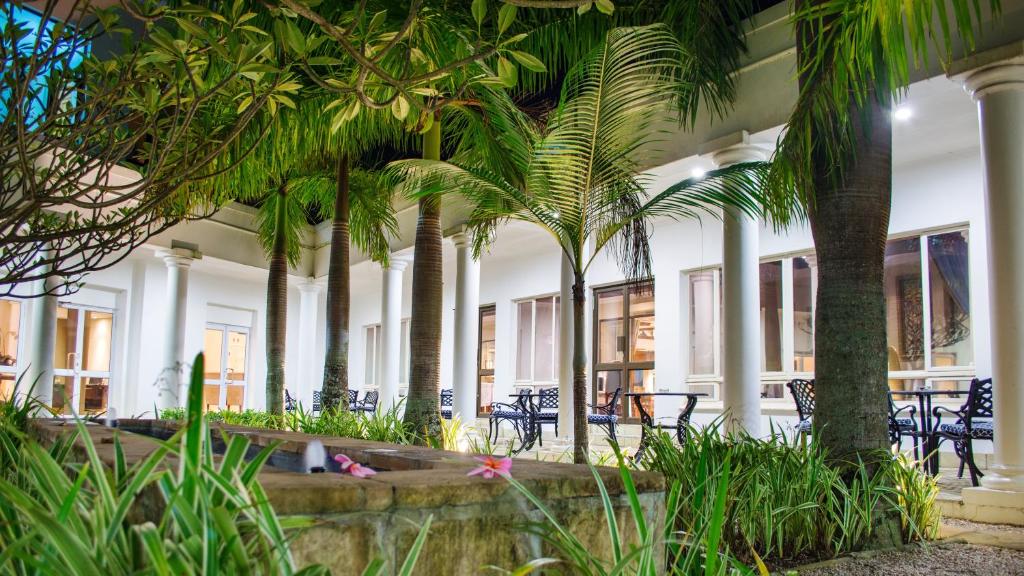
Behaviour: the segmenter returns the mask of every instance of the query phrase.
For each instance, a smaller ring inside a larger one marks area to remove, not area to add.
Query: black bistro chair
[[[291,396],[290,392],[285,388],[285,393],[284,408],[286,412],[290,412],[294,411],[297,407],[297,402],[295,398]]]
[[[318,415],[322,409],[322,392],[319,390],[317,390],[312,392],[313,398],[312,409],[311,411],[314,416]]]
[[[529,410],[527,395],[520,395],[514,403],[492,402],[489,417],[489,433],[488,437],[492,443],[497,441],[501,422],[508,422],[512,424],[518,438],[522,441],[526,432],[526,428],[529,424]]]
[[[440,399],[441,415],[443,419],[452,420],[453,398],[453,389],[443,389],[440,393]]]
[[[553,387],[540,390],[538,404],[538,411],[535,416],[541,445],[543,445],[542,434],[544,424],[553,425],[556,437],[558,434],[558,387]]]
[[[919,430],[915,417],[917,410],[916,406],[908,405],[897,408],[890,393],[889,398],[889,412],[888,419],[890,443],[902,449],[902,439],[906,436],[914,439],[914,456],[916,462],[920,459],[919,448],[917,440],[920,437]],[[909,417],[903,416],[904,411]]]
[[[618,418],[616,412],[616,408],[622,391],[621,387],[615,390],[608,402],[600,405],[589,405],[595,412],[588,415],[587,420],[589,424],[593,424],[603,428],[611,441],[617,442],[616,429]]]
[[[965,403],[956,411],[941,406],[935,407],[932,412],[936,419],[932,435],[931,448],[936,451],[943,440],[953,440],[954,449],[960,460],[958,477],[962,479],[965,465],[969,468],[972,484],[978,486],[978,479],[983,475],[975,463],[973,449],[973,440],[994,440],[993,421],[993,399],[991,378],[981,380],[974,378],[971,383]],[[941,423],[942,413],[955,417],[955,422]]]
[[[350,389],[348,391],[348,405],[350,411],[354,411],[358,409],[358,390]]]
[[[379,396],[379,392],[375,390],[365,392],[362,402],[357,402],[355,410],[371,414],[375,412],[377,407]]]
[[[797,432],[803,436],[810,436],[812,429],[812,419],[815,406],[814,389],[814,380],[797,379],[793,379],[785,385],[790,391],[794,399],[798,413],[799,421],[796,427]]]

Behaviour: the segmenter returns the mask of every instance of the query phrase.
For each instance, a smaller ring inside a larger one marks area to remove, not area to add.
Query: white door
[[[249,337],[249,329],[244,327],[211,323],[206,326],[204,338],[204,410],[208,411],[227,410],[239,412],[243,410],[247,377],[247,353]]]
[[[57,311],[57,332],[54,355],[54,375],[53,396],[54,408],[62,414],[99,414],[107,411],[109,395],[113,317],[113,310],[66,304],[59,304]]]

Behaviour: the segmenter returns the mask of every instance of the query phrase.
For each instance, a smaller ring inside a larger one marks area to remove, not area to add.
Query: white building
[[[1007,410],[1024,410],[1024,370],[1020,358],[1024,304],[1013,296],[1024,286],[1024,233],[1019,231],[1024,215],[1024,2],[1005,2],[1002,24],[986,30],[980,55],[958,62],[949,75],[937,70],[920,74],[893,120],[893,200],[886,273],[891,388],[959,388],[975,377],[996,376],[997,395]],[[206,351],[207,405],[228,409],[263,408],[266,260],[255,238],[252,208],[234,204],[207,221],[181,225],[156,238],[111,269],[89,275],[82,290],[58,301],[54,358],[55,388],[67,390],[79,412],[100,411],[111,405],[122,415],[146,413],[158,403],[158,382],[171,357],[189,361],[197,352]],[[709,422],[724,410],[723,365],[756,362],[761,382],[746,383],[746,393],[767,432],[769,420],[792,423],[796,412],[783,383],[794,377],[813,377],[814,248],[809,229],[799,225],[778,234],[762,223],[753,253],[739,248],[728,264],[761,287],[746,326],[757,326],[758,349],[735,351],[723,337],[723,310],[735,304],[722,288],[723,223],[708,216],[700,221],[658,221],[653,228],[654,293],[630,292],[612,260],[600,257],[588,277],[588,374],[597,398],[621,385],[629,390],[706,392],[694,420]],[[459,232],[463,212],[446,203],[444,225],[452,242],[445,243],[445,311],[442,342],[442,388],[456,387],[456,405],[463,413],[471,403],[483,412],[491,401],[505,401],[516,387],[557,387],[560,373],[559,315],[561,255],[550,238],[526,224],[510,224],[498,232],[496,243],[479,262],[472,262]],[[770,154],[796,95],[793,45],[784,4],[756,16],[749,36],[750,52],[738,76],[738,100],[730,117],[677,137],[653,169],[655,191],[723,161],[722,150],[756,157]],[[417,206],[398,199],[402,236],[393,242],[394,261],[389,271],[353,252],[350,381],[353,388],[403,392],[408,378],[408,318],[410,313],[412,245]],[[322,377],[329,222],[308,231],[304,259],[290,276],[286,388],[308,407]],[[0,300],[0,376],[6,393],[19,373],[27,371],[35,340],[32,318],[48,300]],[[997,435],[1010,435],[996,458],[1019,483],[1024,462],[1020,424],[997,422]],[[658,415],[675,415],[679,401],[663,398],[654,406]],[[176,303],[183,303],[183,324],[174,323]],[[457,371],[476,392],[454,384]],[[987,200],[998,223],[986,215]]]

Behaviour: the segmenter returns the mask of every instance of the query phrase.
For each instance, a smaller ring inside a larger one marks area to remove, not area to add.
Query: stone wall
[[[340,453],[380,471],[375,477],[359,479],[334,473],[302,474],[267,466],[259,478],[275,510],[282,515],[312,515],[320,522],[296,535],[292,548],[298,564],[320,563],[329,566],[335,574],[358,574],[375,556],[386,560],[396,572],[423,523],[431,516],[431,529],[416,567],[416,574],[480,574],[492,565],[511,570],[533,559],[553,553],[526,529],[529,524],[544,522],[544,515],[503,478],[487,479],[465,475],[479,463],[467,454],[360,440],[228,426],[213,425],[214,429],[247,436],[258,447],[280,442],[278,451],[303,454],[310,439],[320,439],[330,456]],[[598,486],[587,466],[516,459],[510,474],[538,497],[557,519],[593,553],[610,557],[610,544]],[[178,422],[126,420],[121,425],[148,435],[96,426],[88,427],[102,459],[113,462],[113,436],[118,435],[129,465],[145,457],[156,446],[150,435],[172,434]],[[664,516],[664,479],[658,474],[645,472],[632,473],[649,526],[661,527]],[[617,468],[598,468],[615,508],[619,527],[626,540],[635,540],[636,531]],[[63,420],[38,420],[33,423],[34,435],[49,442],[66,431]]]

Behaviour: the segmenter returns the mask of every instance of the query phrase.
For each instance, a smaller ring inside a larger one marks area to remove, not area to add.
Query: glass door
[[[653,283],[644,285],[612,287],[595,291],[594,329],[595,333],[594,397],[596,404],[605,404],[618,388],[623,388],[623,392],[654,392],[654,361],[655,351],[654,328],[654,304]],[[640,418],[631,402],[623,397],[616,409],[617,414],[631,420]],[[653,397],[641,399],[648,413],[653,414]]]
[[[492,305],[480,308],[479,316],[478,347],[478,382],[477,391],[478,415],[483,416],[491,412],[491,404],[493,400],[496,331],[495,330],[496,307]]]
[[[105,412],[108,408],[113,322],[113,311],[66,304],[60,304],[57,310],[57,333],[54,355],[53,407],[61,414],[96,414]]]
[[[249,328],[218,324],[207,324],[204,336],[204,410],[209,411],[225,410],[239,412],[243,411],[247,376],[247,349],[249,338]]]

